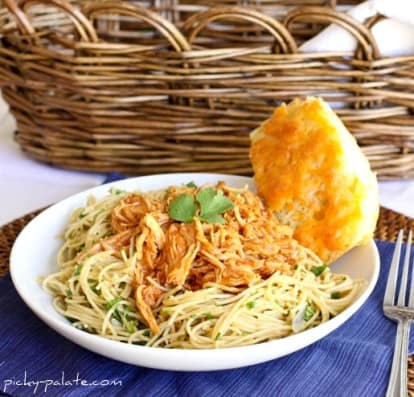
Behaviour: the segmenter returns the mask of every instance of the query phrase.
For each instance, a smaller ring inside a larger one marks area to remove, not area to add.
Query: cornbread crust
[[[294,237],[303,245],[311,249],[326,262],[330,263],[353,247],[362,244],[373,236],[379,212],[378,193],[378,186],[375,174],[371,171],[368,161],[352,136],[330,107],[320,98],[308,98],[304,100],[296,99],[288,105],[283,104],[275,109],[273,115],[251,134],[251,141],[250,155],[258,193],[281,221],[294,227]]]

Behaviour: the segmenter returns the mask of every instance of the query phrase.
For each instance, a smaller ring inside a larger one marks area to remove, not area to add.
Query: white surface
[[[72,172],[50,166],[31,160],[22,153],[12,137],[15,126],[13,118],[8,113],[7,107],[0,96],[0,209],[0,225],[62,199],[70,195],[101,183],[104,178],[102,176],[76,172]],[[380,197],[380,204],[414,218],[414,180],[383,182],[379,183]]]
[[[387,17],[374,25],[371,30],[380,52],[381,56],[402,56],[414,54],[414,0],[368,0],[352,8],[347,13],[361,23],[365,22],[367,19],[379,13]],[[357,45],[357,41],[353,35],[338,25],[332,24],[317,35],[306,42],[298,49],[303,52],[336,52],[340,51],[349,52],[355,52]]]
[[[169,185],[185,183],[192,181],[199,185],[209,182],[223,180],[231,186],[240,187],[249,184],[252,189],[254,185],[251,178],[216,174],[169,174],[134,178],[117,182],[105,186],[101,186],[73,196],[53,206],[42,213],[27,225],[16,241],[11,254],[10,269],[13,282],[19,294],[36,315],[63,336],[88,349],[108,357],[128,363],[154,368],[170,370],[195,371],[229,369],[260,363],[292,353],[322,338],[342,324],[360,308],[374,288],[379,272],[379,258],[377,249],[373,241],[364,246],[355,248],[331,265],[332,271],[349,274],[352,278],[362,278],[367,281],[361,290],[360,296],[340,315],[317,327],[285,338],[251,346],[222,349],[192,350],[154,348],[127,344],[110,340],[76,329],[62,316],[55,311],[52,304],[52,297],[42,290],[37,278],[57,271],[56,254],[62,242],[55,237],[64,229],[70,214],[74,209],[84,204],[90,193],[99,198],[106,195],[110,186],[128,190],[148,190],[165,188]]]
[[[0,95],[0,213],[0,225],[6,223],[27,213],[56,202],[75,193],[100,184],[104,178],[103,176],[77,172],[73,172],[45,165],[29,158],[20,151],[17,144],[12,140],[15,123]]]

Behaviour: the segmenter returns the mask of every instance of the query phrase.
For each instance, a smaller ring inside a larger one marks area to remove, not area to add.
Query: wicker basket
[[[181,0],[150,0],[137,2],[41,0],[3,0],[5,5],[0,9],[0,78],[3,94],[18,122],[17,141],[25,152],[36,159],[67,168],[94,171],[118,171],[130,174],[184,171],[214,171],[243,174],[251,173],[248,155],[249,140],[248,133],[270,114],[275,105],[298,96],[320,95],[335,105],[337,112],[357,139],[381,179],[414,177],[414,57],[381,58],[369,29],[379,18],[372,19],[363,26],[341,11],[356,1],[292,0],[243,1]],[[359,40],[357,53],[304,54],[297,51],[299,45],[333,21],[350,31]]]

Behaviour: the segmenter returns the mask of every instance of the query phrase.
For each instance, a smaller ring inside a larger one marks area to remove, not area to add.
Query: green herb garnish
[[[83,265],[78,265],[75,270],[74,273],[75,277],[76,276],[80,275],[82,268]]]
[[[71,290],[67,289],[66,291],[66,295],[68,298],[72,298],[72,294]]]
[[[208,320],[213,320],[214,318],[214,316],[209,312],[205,314],[205,318]]]
[[[81,219],[85,217],[87,215],[81,212],[78,216],[78,219]]]
[[[106,303],[106,309],[109,310],[114,306],[124,299],[121,297],[117,297],[111,300]]]
[[[313,275],[318,276],[322,274],[327,267],[326,265],[322,265],[318,267],[314,267],[310,270],[315,274]]]
[[[132,342],[132,344],[137,345],[144,346],[148,343],[145,341],[134,341],[136,342]]]
[[[197,188],[197,185],[193,182],[195,181],[191,181],[185,185],[188,187],[191,188]]]
[[[215,340],[218,341],[221,337],[221,333],[219,332],[218,332],[215,337]]]
[[[256,306],[256,302],[252,301],[248,301],[250,302],[247,302],[246,306],[249,310],[254,308]]]
[[[82,244],[77,248],[76,252],[78,253],[85,249],[85,244]]]
[[[148,329],[143,332],[143,336],[148,337],[151,335],[151,331]]]
[[[331,294],[331,299],[340,299],[341,297],[341,293],[339,292],[334,292],[332,293]]]
[[[228,197],[224,196],[223,191],[212,188],[206,188],[199,191],[196,195],[195,200],[192,195],[185,193],[179,195],[170,202],[168,212],[171,219],[182,222],[188,223],[192,221],[194,217],[198,212],[201,220],[205,222],[224,224],[225,220],[222,215],[226,211],[234,207],[232,202]]]
[[[162,315],[169,316],[170,314],[170,310],[166,309],[162,309],[161,312]]]
[[[115,189],[114,188],[113,193],[117,195],[128,193],[124,190],[120,189]]]
[[[123,320],[121,315],[118,310],[114,310],[112,314],[112,317],[116,319],[119,323],[123,323]]]
[[[309,321],[313,316],[315,312],[311,305],[308,304],[305,310],[304,316],[304,320],[307,321]]]
[[[181,222],[188,223],[192,221],[196,213],[197,208],[193,196],[189,194],[185,193],[177,196],[170,202],[168,211],[170,218]]]
[[[196,198],[200,206],[200,218],[205,221],[211,223],[217,223],[224,224],[225,221],[221,214],[230,209],[234,206],[232,202],[229,198],[224,195],[222,190],[218,190],[211,188],[205,188],[197,193]]]

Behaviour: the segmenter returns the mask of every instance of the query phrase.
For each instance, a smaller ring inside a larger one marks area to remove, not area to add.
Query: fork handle
[[[407,387],[408,382],[407,377],[407,370],[408,350],[409,342],[410,324],[410,320],[405,319],[402,320],[403,334],[401,343],[402,343],[401,351],[400,372],[400,396],[407,396],[408,392]]]
[[[403,341],[405,332],[404,331],[406,320],[399,320],[398,323],[396,336],[394,350],[391,372],[387,389],[386,397],[404,397],[408,394],[400,394],[402,385],[401,378],[400,379],[401,372],[401,368],[402,360],[401,362],[402,355]],[[407,388],[407,386],[404,387]]]

